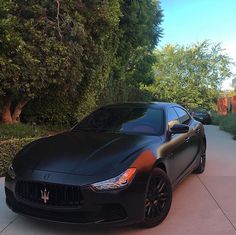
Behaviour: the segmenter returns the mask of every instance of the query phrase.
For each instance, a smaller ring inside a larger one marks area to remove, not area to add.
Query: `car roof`
[[[158,108],[165,109],[169,107],[177,106],[181,107],[181,106],[175,103],[163,102],[127,102],[123,103],[120,103],[112,104],[104,106],[105,107],[143,107]]]

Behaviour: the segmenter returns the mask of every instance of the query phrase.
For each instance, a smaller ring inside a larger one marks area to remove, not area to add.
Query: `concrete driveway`
[[[0,181],[0,234],[3,235],[23,235],[34,234],[32,235],[42,234],[46,235],[51,234],[64,234],[68,235],[75,234],[129,234],[182,235],[186,234],[193,235],[236,235],[236,141],[232,140],[231,136],[214,126],[206,126],[206,131],[208,143],[207,156],[207,165],[205,173],[201,175],[190,175],[175,191],[173,197],[173,204],[169,215],[165,221],[159,226],[151,229],[144,230],[134,226],[114,228],[100,227],[87,227],[75,225],[61,224],[36,220],[17,215],[10,211],[5,205],[3,182],[3,177]]]

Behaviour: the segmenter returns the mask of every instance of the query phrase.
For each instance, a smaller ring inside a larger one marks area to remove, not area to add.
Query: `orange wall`
[[[233,97],[222,97],[218,99],[218,104],[217,102],[218,109],[218,113],[222,115],[227,115],[228,112],[236,113],[236,96],[231,96]]]
[[[236,96],[232,96],[234,97],[231,97],[232,111],[232,113],[236,113]]]
[[[218,99],[218,104],[217,102],[218,109],[218,113],[222,115],[227,115],[228,100],[227,97],[222,97]]]

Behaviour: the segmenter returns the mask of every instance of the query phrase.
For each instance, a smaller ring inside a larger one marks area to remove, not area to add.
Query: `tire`
[[[198,174],[200,174],[204,172],[205,171],[206,159],[206,145],[207,144],[203,143],[201,148],[200,159],[199,165],[197,167],[194,171],[193,173]]]
[[[149,181],[145,198],[144,210],[145,212],[145,218],[143,222],[141,224],[142,227],[149,228],[159,225],[167,216],[169,212],[171,206],[172,200],[172,188],[168,175],[162,170],[158,168],[155,168],[152,172]]]

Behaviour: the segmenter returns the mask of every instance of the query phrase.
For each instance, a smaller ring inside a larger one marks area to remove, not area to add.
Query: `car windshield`
[[[164,121],[163,116],[163,110],[159,109],[149,108],[143,107],[145,108],[133,107],[104,107],[95,111],[84,119],[73,128],[72,131],[77,131],[81,130],[88,131],[103,131],[134,134],[159,135],[163,134],[163,126],[164,128],[163,121]]]

